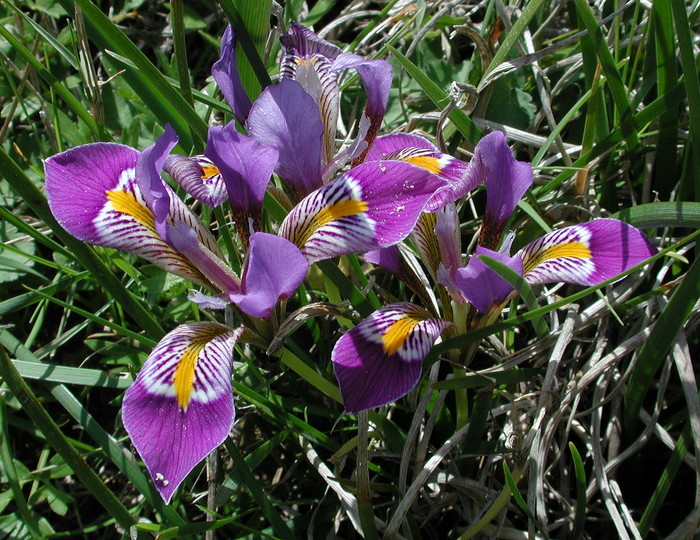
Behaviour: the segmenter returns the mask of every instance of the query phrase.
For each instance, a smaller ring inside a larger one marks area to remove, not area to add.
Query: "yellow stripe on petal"
[[[408,162],[412,164],[427,170],[434,174],[439,174],[442,169],[439,158],[428,156],[413,156],[404,158]]]
[[[393,355],[402,347],[417,324],[426,319],[406,315],[389,326],[383,335],[382,338],[384,352],[388,355]]]
[[[306,243],[313,233],[323,226],[329,223],[345,217],[359,214],[367,211],[369,207],[368,202],[352,199],[344,200],[324,208],[317,213],[296,236],[294,243],[301,248]]]
[[[549,260],[560,258],[565,258],[590,259],[592,256],[591,252],[587,245],[581,242],[568,242],[550,247],[545,250],[536,253],[531,257],[524,261],[524,274],[526,274],[539,265]]]
[[[183,411],[186,411],[193,391],[195,386],[197,361],[205,346],[214,339],[229,330],[225,328],[215,328],[193,339],[187,346],[183,352],[173,376],[173,385],[178,403]]]
[[[130,216],[143,226],[153,231],[155,230],[155,217],[152,211],[143,204],[138,201],[132,192],[121,190],[112,190],[106,192],[107,198],[115,211]]]

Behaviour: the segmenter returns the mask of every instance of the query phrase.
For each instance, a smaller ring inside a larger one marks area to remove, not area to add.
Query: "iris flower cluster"
[[[295,23],[281,38],[283,49],[279,83],[268,86],[252,104],[243,88],[236,68],[235,37],[230,26],[222,37],[220,58],[211,71],[236,120],[210,129],[204,155],[189,157],[170,153],[179,139],[169,125],[153,145],[142,151],[116,143],[89,143],[50,157],[45,162],[47,198],[54,216],[69,233],[85,242],[134,254],[196,285],[187,297],[203,309],[232,308],[243,322],[236,329],[216,322],[193,322],[176,327],[155,346],[123,400],[122,422],[166,503],[190,471],[228,436],[235,418],[231,377],[234,346],[245,332],[255,332],[257,322],[284,315],[284,301],[296,291],[313,263],[346,254],[364,253],[366,259],[404,278],[404,262],[396,246],[410,235],[437,287],[443,287],[453,304],[472,305],[479,319],[493,316],[516,291],[477,256],[483,254],[505,264],[531,284],[561,281],[592,286],[646,260],[655,250],[641,232],[617,220],[602,219],[548,233],[511,256],[509,235],[503,240],[505,224],[532,181],[531,165],[515,160],[502,133],[495,132],[480,140],[469,163],[444,154],[424,137],[402,133],[379,136],[392,79],[392,68],[385,60],[369,60],[343,51]],[[451,308],[442,319],[431,309],[403,302],[384,306],[341,337],[331,354],[346,410],[352,414],[394,401],[409,392],[420,379],[421,363],[442,332],[454,324]],[[165,181],[163,171],[195,200],[214,208],[228,202],[244,264],[239,276],[230,266],[212,233]],[[339,149],[335,142],[339,115],[339,72],[352,68],[361,76],[366,94],[366,105],[353,141]],[[483,183],[486,187],[487,205],[478,248],[464,263],[455,202]],[[261,231],[264,193],[272,188],[289,213],[270,233]],[[284,192],[270,186],[273,172],[285,186]]]

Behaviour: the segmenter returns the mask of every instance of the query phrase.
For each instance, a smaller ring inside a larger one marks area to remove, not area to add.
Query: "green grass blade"
[[[631,224],[642,229],[657,227],[667,227],[700,228],[700,203],[694,202],[656,202],[636,206],[617,212],[611,216]]]
[[[688,113],[690,124],[690,134],[692,153],[692,169],[696,200],[700,200],[700,85],[693,44],[694,37],[691,33],[685,3],[680,0],[671,0],[671,4],[680,54],[688,103]]]
[[[85,486],[105,509],[120,525],[128,530],[136,522],[134,518],[75,449],[68,440],[36,397],[14,366],[4,348],[0,352],[0,371],[6,384],[17,398],[23,404],[23,409],[45,436],[47,441],[62,457]]]
[[[647,392],[654,380],[654,375],[664,361],[679,331],[683,326],[700,296],[700,257],[696,257],[693,263],[672,295],[664,309],[659,316],[648,338],[641,349],[627,387],[625,399],[625,425],[631,430],[636,425],[640,410]]]
[[[534,377],[545,374],[544,369],[536,368],[518,368],[484,374],[473,373],[460,377],[456,377],[436,382],[432,387],[437,390],[447,390],[477,388],[488,386],[495,386],[510,385],[533,380]]]
[[[188,65],[186,44],[185,37],[184,12],[184,4],[183,0],[171,0],[171,24],[173,31],[173,47],[179,82],[179,88],[182,95],[189,105],[193,106],[193,101],[190,77],[190,73]]]
[[[41,363],[29,362],[14,359],[13,363],[21,375],[25,378],[38,380],[46,382],[73,384],[81,386],[96,386],[105,388],[126,389],[132,382],[131,377],[125,373],[117,374],[93,369],[72,367]]]
[[[508,485],[516,502],[526,515],[528,519],[545,539],[550,538],[542,526],[532,513],[526,503],[519,491],[516,483],[505,459],[503,462],[503,470]]]
[[[576,540],[583,534],[586,515],[586,474],[582,459],[576,447],[573,443],[569,442],[569,448],[571,453],[574,466],[574,470],[576,483],[576,502],[574,522],[570,538]]]
[[[438,108],[443,109],[449,105],[450,100],[446,93],[417,66],[401,53],[389,45],[389,49],[403,67],[416,82],[420,85],[423,90]],[[466,114],[465,112],[455,106],[449,114],[449,117],[461,134],[472,144],[476,144],[483,135],[481,131]]]
[[[588,39],[592,40],[596,50],[597,55],[607,79],[607,83],[620,114],[620,119],[624,127],[622,132],[627,144],[628,149],[632,152],[636,151],[639,146],[638,128],[634,123],[633,111],[630,104],[629,95],[610,49],[607,44],[599,23],[596,19],[591,8],[585,0],[575,0],[577,11],[589,33]]]

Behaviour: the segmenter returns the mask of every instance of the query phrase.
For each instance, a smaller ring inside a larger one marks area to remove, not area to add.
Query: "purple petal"
[[[357,326],[341,337],[332,351],[332,361],[346,409],[350,414],[381,406],[394,401],[408,393],[417,383],[420,377],[422,361],[429,352],[438,336],[451,323],[431,317],[429,313],[420,307],[406,303],[397,303],[385,307],[375,312]]]
[[[382,267],[393,274],[397,276],[401,274],[403,263],[403,259],[397,245],[387,247],[375,250],[365,253],[364,256],[365,260],[371,263]]]
[[[309,58],[315,55],[320,55],[329,59],[333,60],[343,52],[340,48],[320,38],[311,30],[296,22],[292,21],[290,29],[279,38],[284,50],[285,57],[300,58]],[[283,69],[287,63],[296,64],[293,60],[287,60],[283,59]]]
[[[499,238],[504,225],[533,181],[531,163],[516,161],[511,150],[508,146],[506,136],[500,132],[493,132],[480,140],[475,149],[474,162],[478,159],[485,175],[487,198],[486,213],[484,219],[484,229],[492,228],[494,231],[484,231],[483,235],[487,237]]]
[[[251,108],[251,101],[244,89],[237,68],[235,48],[236,43],[236,39],[230,24],[226,29],[221,40],[221,48],[220,59],[213,64],[211,72],[224,97],[228,103],[239,123],[244,124]]]
[[[456,207],[454,203],[449,203],[436,212],[436,223],[434,231],[437,238],[442,262],[446,268],[453,270],[462,267],[461,242],[461,237],[460,226]]]
[[[279,176],[290,183],[296,189],[298,194],[302,196],[322,185],[321,168],[321,150],[324,127],[318,108],[313,98],[306,93],[298,82],[283,78],[278,85],[269,86],[264,90],[251,109],[247,123],[248,133],[263,145],[275,147],[279,152],[279,158],[275,171]]]
[[[282,223],[279,234],[299,246],[308,260],[312,262],[348,253],[369,251],[398,243],[410,233],[428,199],[445,184],[440,179],[421,168],[399,161],[377,161],[365,163],[354,168],[315,191],[295,206]]]
[[[253,316],[263,318],[269,317],[272,309],[278,301],[288,298],[294,292],[304,279],[308,271],[309,264],[298,248],[286,239],[268,233],[256,232],[250,238],[250,249],[247,256],[241,287],[241,294],[230,294],[230,299],[239,306],[241,310]]]
[[[85,242],[134,254],[172,273],[204,287],[211,287],[210,283],[193,264],[174,249],[156,232],[154,213],[147,207],[136,179],[136,168],[139,152],[129,147],[111,143],[96,143],[76,147],[45,160],[46,188],[50,208],[57,220],[70,234]],[[167,186],[171,215],[195,223],[196,219]],[[203,242],[216,245],[212,235],[198,223],[198,236]]]
[[[485,314],[495,307],[500,306],[514,290],[510,284],[476,256],[472,256],[466,267],[458,269],[454,274],[454,281],[463,295],[481,314]],[[523,271],[523,261],[518,255],[512,258],[505,254],[477,246],[475,255],[486,255],[506,265],[521,275]]]
[[[167,157],[162,169],[169,174],[186,192],[197,200],[211,207],[216,207],[222,204],[227,198],[226,186],[219,170],[209,159],[202,155],[190,157],[173,154]]]
[[[218,323],[198,322],[179,326],[164,337],[156,346],[149,356],[135,381],[126,392],[122,407],[122,421],[133,443],[144,462],[160,494],[167,504],[177,488],[194,466],[225,440],[229,433],[235,417],[231,380],[233,349],[242,329],[232,330]]]
[[[225,126],[213,127],[209,129],[207,144],[205,155],[214,163],[221,173],[233,208],[250,216],[259,216],[267,184],[277,163],[278,153],[276,148],[264,146],[254,139],[246,136],[236,131],[234,121]]]
[[[470,165],[463,161],[441,152],[428,140],[416,135],[398,133],[378,138],[375,142],[367,156],[366,161],[379,159],[390,160],[402,160],[423,168],[438,176],[449,184],[449,188],[437,192],[426,205],[425,211],[430,213],[458,199],[484,179],[474,175],[467,177]]]
[[[591,286],[611,278],[654,255],[657,251],[644,234],[633,226],[614,219],[599,219],[590,222],[557,230],[543,236],[529,244],[517,254],[524,260],[525,280],[531,284],[561,282]]]

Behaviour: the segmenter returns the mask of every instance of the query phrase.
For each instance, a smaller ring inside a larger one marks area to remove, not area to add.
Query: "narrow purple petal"
[[[436,212],[436,223],[434,231],[438,241],[442,262],[446,268],[453,270],[462,267],[461,242],[461,237],[460,226],[456,207],[454,203],[449,203]]]
[[[228,436],[235,416],[231,380],[233,349],[242,329],[232,330],[218,323],[198,322],[179,326],[164,337],[156,346],[149,356],[135,381],[126,392],[122,407],[122,421],[133,443],[144,462],[160,494],[167,503],[189,472]]]
[[[237,68],[235,47],[236,43],[236,39],[230,24],[226,29],[221,40],[221,48],[220,59],[213,64],[211,72],[214,79],[221,90],[221,92],[231,108],[236,119],[242,124],[246,122],[251,106],[251,101],[244,89]]]
[[[531,163],[516,161],[508,145],[505,134],[498,132],[493,132],[480,140],[475,150],[475,154],[472,162],[479,160],[485,176],[487,198],[486,213],[484,219],[484,229],[492,228],[492,231],[484,231],[484,236],[495,238],[499,237],[506,222],[527,190],[532,185],[533,179]]]
[[[395,244],[391,246],[371,251],[364,254],[365,260],[371,263],[382,267],[393,274],[397,276],[401,274],[403,263],[403,259],[399,250]]]
[[[324,128],[317,105],[312,97],[306,93],[299,83],[288,79],[282,79],[279,84],[270,86],[264,90],[251,109],[246,126],[248,133],[263,145],[275,147],[279,152],[279,158],[275,171],[279,176],[291,184],[301,197],[322,185],[321,168],[321,151]]]
[[[250,238],[250,249],[248,253],[243,274],[240,294],[231,294],[230,299],[239,306],[241,310],[253,316],[263,318],[269,317],[272,309],[278,301],[288,298],[297,288],[304,279],[308,271],[309,264],[299,249],[286,239],[268,233],[256,232]]]
[[[332,351],[332,361],[346,409],[350,414],[381,406],[396,400],[408,393],[418,382],[421,372],[421,363],[440,334],[451,323],[431,317],[429,313],[420,307],[406,303],[397,303],[381,308],[340,338]]]
[[[186,192],[197,200],[211,207],[216,207],[222,204],[227,198],[226,186],[219,170],[209,159],[201,155],[190,157],[175,154],[171,154],[166,158],[163,168]]]
[[[81,240],[92,244],[116,249],[137,255],[166,270],[204,287],[210,288],[211,284],[189,260],[170,246],[156,231],[154,214],[146,204],[140,188],[136,180],[136,168],[139,152],[129,147],[111,143],[96,143],[76,147],[45,160],[46,188],[50,209],[61,225],[71,234]],[[216,243],[211,235],[172,192],[167,186],[171,217],[190,223],[197,231],[197,236],[201,242],[218,251]]]
[[[503,303],[513,291],[513,287],[505,280],[476,256],[472,256],[466,266],[457,270],[454,274],[454,281],[463,295],[481,314],[485,314],[495,307]],[[477,246],[475,255],[486,255],[506,265],[518,273],[522,275],[523,271],[523,262],[519,256],[509,257],[508,255]]]
[[[599,219],[590,222],[557,230],[543,236],[526,246],[517,254],[524,260],[525,278],[529,284],[560,282],[591,286],[611,278],[654,255],[657,251],[644,234],[633,226],[614,219]]]
[[[303,58],[307,58],[317,54],[333,60],[343,52],[340,48],[319,37],[311,30],[296,22],[292,21],[289,30],[279,38],[284,50],[285,55],[293,57]]]
[[[360,56],[349,53],[343,53],[338,56],[333,63],[332,70],[337,71],[350,68],[356,69],[364,84],[367,100],[364,114],[370,119],[370,127],[366,140],[370,146],[379,132],[382,120],[385,114],[392,82],[392,66],[387,61],[379,59],[375,60],[368,60]]]
[[[140,188],[147,206],[152,210],[155,216],[155,227],[160,236],[167,241],[167,220],[171,204],[170,190],[160,174],[170,150],[177,144],[178,138],[173,128],[168,123],[163,134],[158,138],[154,144],[144,150],[138,157],[136,167],[136,179]]]
[[[205,154],[221,172],[232,207],[236,210],[241,211],[250,216],[256,216],[260,214],[265,191],[277,162],[279,153],[276,148],[269,146],[264,146],[254,139],[236,131],[234,121],[225,126],[212,127],[209,130]]]
[[[411,232],[427,201],[436,191],[444,186],[444,182],[424,169],[399,161],[377,161],[365,163],[354,168],[313,192],[292,209],[280,227],[280,234],[298,246],[310,262],[348,253],[369,251],[398,243]]]
[[[372,147],[366,157],[366,161],[372,161],[385,159],[385,156],[409,148],[416,148],[438,153],[439,149],[427,139],[421,136],[407,133],[395,133],[376,138]]]

